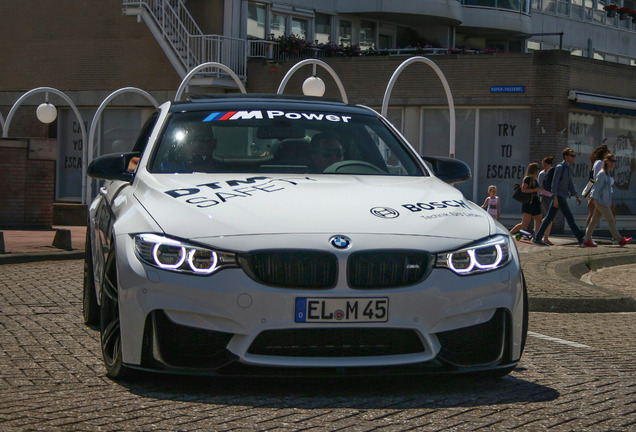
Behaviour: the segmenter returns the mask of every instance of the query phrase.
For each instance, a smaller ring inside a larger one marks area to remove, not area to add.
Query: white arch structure
[[[425,57],[417,56],[419,57],[413,57],[403,62],[394,72],[387,86],[384,97],[382,106],[381,115],[387,118],[389,99],[394,85],[398,77],[404,69],[413,63],[421,62],[430,66],[436,73],[443,85],[446,95],[448,103],[450,116],[449,154],[451,158],[455,158],[455,145],[456,121],[454,103],[451,91],[448,83],[441,69],[431,60]]]
[[[67,102],[71,107],[79,123],[81,132],[82,140],[83,159],[82,166],[82,204],[85,204],[87,177],[86,171],[87,167],[87,135],[83,119],[77,107],[67,95],[59,90],[48,87],[40,87],[28,91],[17,100],[12,107],[5,121],[2,137],[8,137],[8,130],[13,117],[18,107],[29,97],[38,93],[53,93],[59,96]]]
[[[277,94],[282,94],[289,80],[294,73],[302,67],[306,65],[313,64],[314,66],[313,74],[315,77],[316,69],[316,65],[323,67],[332,77],[336,83],[341,95],[343,102],[348,103],[348,99],[342,83],[339,77],[333,69],[326,63],[320,60],[316,59],[306,59],[294,65],[286,74],[281,82],[277,91]]]
[[[94,146],[93,143],[96,131],[99,123],[101,119],[101,115],[110,101],[111,101],[116,97],[124,93],[137,93],[147,98],[156,109],[159,105],[155,98],[145,91],[134,87],[125,87],[115,91],[105,98],[98,108],[92,120],[89,132],[86,158],[87,163],[92,160],[94,156],[93,151]],[[81,198],[88,202],[92,194],[92,187],[90,182],[87,182],[86,195]]]
[[[222,70],[229,74],[235,82],[239,88],[242,93],[246,93],[246,89],[238,76],[227,66],[217,62],[207,62],[199,65],[190,71],[183,79],[179,87],[175,96],[175,101],[179,101],[189,83],[193,76],[200,72],[201,70],[214,67]]]

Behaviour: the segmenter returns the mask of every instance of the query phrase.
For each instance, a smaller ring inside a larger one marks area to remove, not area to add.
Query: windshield
[[[404,145],[380,119],[373,116],[322,112],[291,112],[276,110],[253,110],[247,111],[212,112],[204,111],[172,113],[149,165],[149,171],[156,173],[190,173],[194,172],[219,173],[229,172],[238,173],[266,172],[271,173],[345,174],[411,176],[425,175]]]

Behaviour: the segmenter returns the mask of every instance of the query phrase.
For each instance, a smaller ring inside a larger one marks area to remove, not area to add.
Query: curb
[[[76,250],[72,251],[66,251],[47,253],[24,253],[6,254],[0,255],[0,265],[7,264],[15,264],[44,261],[69,260],[84,259],[85,254],[84,250]]]
[[[597,291],[606,295],[602,297],[576,298],[550,297],[529,297],[529,310],[533,312],[576,313],[601,313],[624,312],[636,312],[636,299],[624,296],[622,293],[599,286],[587,283],[582,280],[583,276],[603,268],[622,265],[636,264],[636,254],[632,252],[627,252],[608,256],[594,255],[588,262],[582,261],[580,256],[564,260],[556,265],[556,273],[567,283],[587,287],[592,287]]]

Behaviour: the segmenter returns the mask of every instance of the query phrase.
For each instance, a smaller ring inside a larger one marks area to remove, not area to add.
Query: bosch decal
[[[387,219],[393,219],[398,217],[399,216],[399,212],[398,211],[391,208],[385,207],[375,207],[370,210],[371,214],[372,214],[377,217]]]
[[[256,110],[250,111],[228,111],[214,112],[208,115],[202,122],[221,121],[244,120],[257,119],[261,120],[265,118],[269,119],[284,118],[291,120],[299,120],[299,119],[320,121],[339,122],[348,123],[352,117],[343,115],[319,113],[291,112],[272,110],[264,111]]]
[[[185,202],[189,204],[195,205],[200,208],[205,208],[224,203],[233,198],[244,198],[253,196],[254,194],[269,193],[285,190],[287,186],[296,186],[299,179],[276,179],[268,177],[259,176],[244,179],[234,180],[228,180],[224,182],[213,182],[196,185],[196,187],[182,188],[165,191],[166,194],[174,198],[182,198],[186,197]],[[315,181],[309,178],[302,178],[301,180]]]
[[[426,203],[404,204],[401,206],[413,212],[428,211],[437,209],[454,208],[461,208],[470,209],[468,204],[462,200],[446,200],[437,202],[435,201]]]

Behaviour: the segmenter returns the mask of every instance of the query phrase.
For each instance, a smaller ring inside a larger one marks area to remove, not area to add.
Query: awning
[[[620,115],[636,116],[636,100],[632,99],[590,93],[571,90],[567,99],[577,102],[580,108],[609,114]]]

